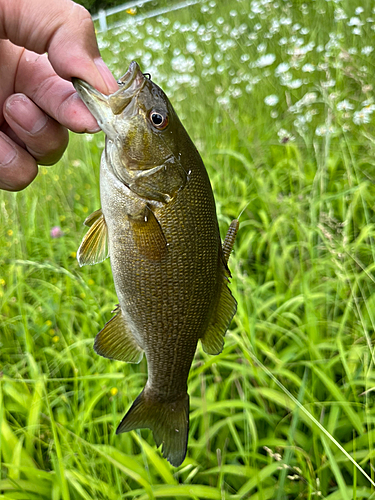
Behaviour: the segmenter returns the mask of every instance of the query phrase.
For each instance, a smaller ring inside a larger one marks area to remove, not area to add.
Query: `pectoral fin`
[[[132,232],[132,236],[141,255],[151,260],[158,261],[162,259],[167,254],[167,244],[165,236],[159,223],[151,209],[147,205],[145,208],[140,214],[134,215],[128,215],[128,218],[131,225]]]
[[[96,353],[104,357],[130,363],[139,363],[143,356],[143,351],[136,342],[124,319],[121,309],[119,307],[115,309],[117,313],[112,319],[108,321],[102,330],[96,336],[94,344],[94,349]]]
[[[80,246],[77,252],[77,259],[80,266],[91,265],[101,262],[108,257],[108,237],[107,226],[101,208],[91,214],[83,223],[90,228],[84,237]]]
[[[211,319],[207,329],[204,335],[201,339],[202,346],[205,352],[212,355],[219,354],[223,348],[225,334],[237,309],[237,303],[227,285],[228,281],[226,277],[223,277],[220,293],[220,296],[216,307],[211,316]]]

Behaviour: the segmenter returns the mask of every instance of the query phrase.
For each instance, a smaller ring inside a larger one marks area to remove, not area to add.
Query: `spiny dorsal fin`
[[[238,219],[234,219],[231,223],[227,232],[224,242],[222,246],[224,258],[226,264],[228,263],[229,257],[233,248],[235,240],[239,227],[239,223]]]
[[[157,447],[163,444],[162,449],[163,455],[174,467],[178,467],[184,460],[186,455],[189,425],[189,397],[187,393],[183,394],[180,398],[174,401],[158,400],[158,397],[148,391],[146,387],[136,399],[116,430],[116,434],[142,428],[148,428],[152,430],[154,439]]]
[[[102,330],[96,336],[94,344],[94,349],[96,353],[104,357],[130,363],[139,363],[143,356],[143,350],[139,347],[134,338],[125,321],[120,307],[117,307],[114,312],[118,313],[110,320],[106,324]]]
[[[108,235],[107,226],[101,208],[91,214],[85,221],[84,224],[90,228],[84,237],[77,252],[77,259],[80,266],[91,265],[104,261],[108,256]]]
[[[129,215],[128,219],[131,225],[132,233],[133,238],[141,255],[151,260],[160,260],[167,254],[167,243],[162,229],[152,210],[146,205],[144,209],[140,214],[134,215]]]
[[[227,285],[228,281],[226,277],[223,277],[219,299],[216,307],[211,316],[210,322],[206,331],[201,340],[202,346],[205,352],[212,355],[219,354],[223,348],[225,334],[237,309],[237,303]]]

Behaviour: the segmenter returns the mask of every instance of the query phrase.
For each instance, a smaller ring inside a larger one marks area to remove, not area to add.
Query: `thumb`
[[[47,52],[51,64],[58,75],[63,78],[70,81],[73,76],[83,79],[102,92],[107,94],[118,89],[117,83],[102,59],[97,45],[93,23],[90,15],[86,9],[70,0],[52,0],[47,2],[43,0],[0,0],[0,38],[8,39],[15,44],[41,54]]]

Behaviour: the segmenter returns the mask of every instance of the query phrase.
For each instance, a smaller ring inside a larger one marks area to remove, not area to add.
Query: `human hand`
[[[119,89],[116,81],[102,60],[98,49],[93,25],[90,15],[84,8],[70,0],[0,0],[0,188],[16,192],[29,185],[38,173],[37,164],[51,165],[60,159],[68,143],[68,133],[67,128],[75,132],[97,132],[99,128],[95,120],[79,98],[70,81],[73,76],[86,81],[102,92],[107,94]]]

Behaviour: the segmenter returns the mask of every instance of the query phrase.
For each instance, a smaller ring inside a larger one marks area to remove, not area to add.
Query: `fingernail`
[[[89,128],[85,131],[88,133],[93,134],[99,132],[101,130],[98,124],[96,127]]]
[[[22,129],[31,134],[36,134],[46,125],[48,118],[44,112],[39,109],[36,105],[25,96],[21,94],[17,94],[7,100],[5,107],[11,117]]]
[[[94,62],[107,87],[108,94],[109,93],[111,93],[117,90],[118,86],[116,81],[111,72],[107,66],[104,62],[102,58],[95,58]]]
[[[0,132],[0,165],[5,166],[12,162],[16,155],[17,154],[15,149],[11,143],[6,139],[4,134]]]

